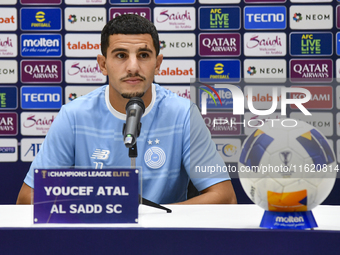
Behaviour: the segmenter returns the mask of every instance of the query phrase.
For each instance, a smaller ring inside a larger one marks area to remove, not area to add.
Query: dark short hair
[[[153,43],[156,50],[156,56],[158,56],[160,49],[158,33],[153,23],[147,19],[135,14],[124,14],[113,19],[108,22],[103,29],[101,33],[101,49],[102,55],[106,57],[107,51],[108,46],[109,48],[109,36],[115,34],[150,34],[153,40]]]

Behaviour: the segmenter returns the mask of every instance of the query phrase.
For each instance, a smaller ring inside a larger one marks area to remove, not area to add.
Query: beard
[[[121,96],[126,99],[130,99],[134,97],[140,97],[140,98],[144,96],[145,93],[143,92],[133,92],[131,93],[122,93]]]

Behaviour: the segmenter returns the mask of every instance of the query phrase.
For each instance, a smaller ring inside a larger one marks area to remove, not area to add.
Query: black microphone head
[[[144,115],[145,110],[145,106],[143,100],[139,97],[134,97],[130,99],[126,105],[126,112],[128,108],[129,107],[134,104],[138,104],[141,108]]]

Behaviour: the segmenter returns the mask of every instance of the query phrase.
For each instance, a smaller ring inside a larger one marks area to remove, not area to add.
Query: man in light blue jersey
[[[137,15],[122,15],[110,21],[103,29],[101,37],[101,45],[102,55],[98,55],[97,60],[103,74],[108,76],[110,84],[101,87],[63,106],[54,121],[47,135],[39,152],[32,163],[19,194],[17,204],[32,204],[31,194],[34,188],[33,175],[33,169],[38,168],[61,167],[90,167],[100,169],[125,166],[129,167],[131,162],[123,142],[122,127],[126,120],[125,107],[131,97],[141,97],[146,107],[145,112],[141,120],[142,128],[138,143],[139,155],[136,159],[136,166],[142,167],[142,183],[143,197],[157,203],[184,203],[188,204],[209,203],[236,203],[236,197],[229,177],[226,173],[223,178],[192,178],[192,182],[201,194],[193,198],[187,200],[187,187],[190,180],[190,170],[198,166],[224,166],[224,162],[217,152],[209,132],[204,123],[196,106],[188,100],[180,97],[156,84],[152,83],[154,77],[159,71],[163,58],[159,53],[159,45],[158,34],[153,24],[148,20]]]

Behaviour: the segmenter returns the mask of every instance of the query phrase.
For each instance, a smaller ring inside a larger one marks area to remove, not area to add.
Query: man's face
[[[98,55],[98,61],[104,75],[108,75],[110,85],[113,89],[113,93],[117,93],[125,98],[131,98],[137,96],[141,98],[150,87],[155,74],[157,74],[162,60],[162,55],[156,56],[156,52],[151,35],[149,34],[134,34],[130,35],[120,34],[114,34],[109,37],[109,45],[106,58],[102,55]]]

